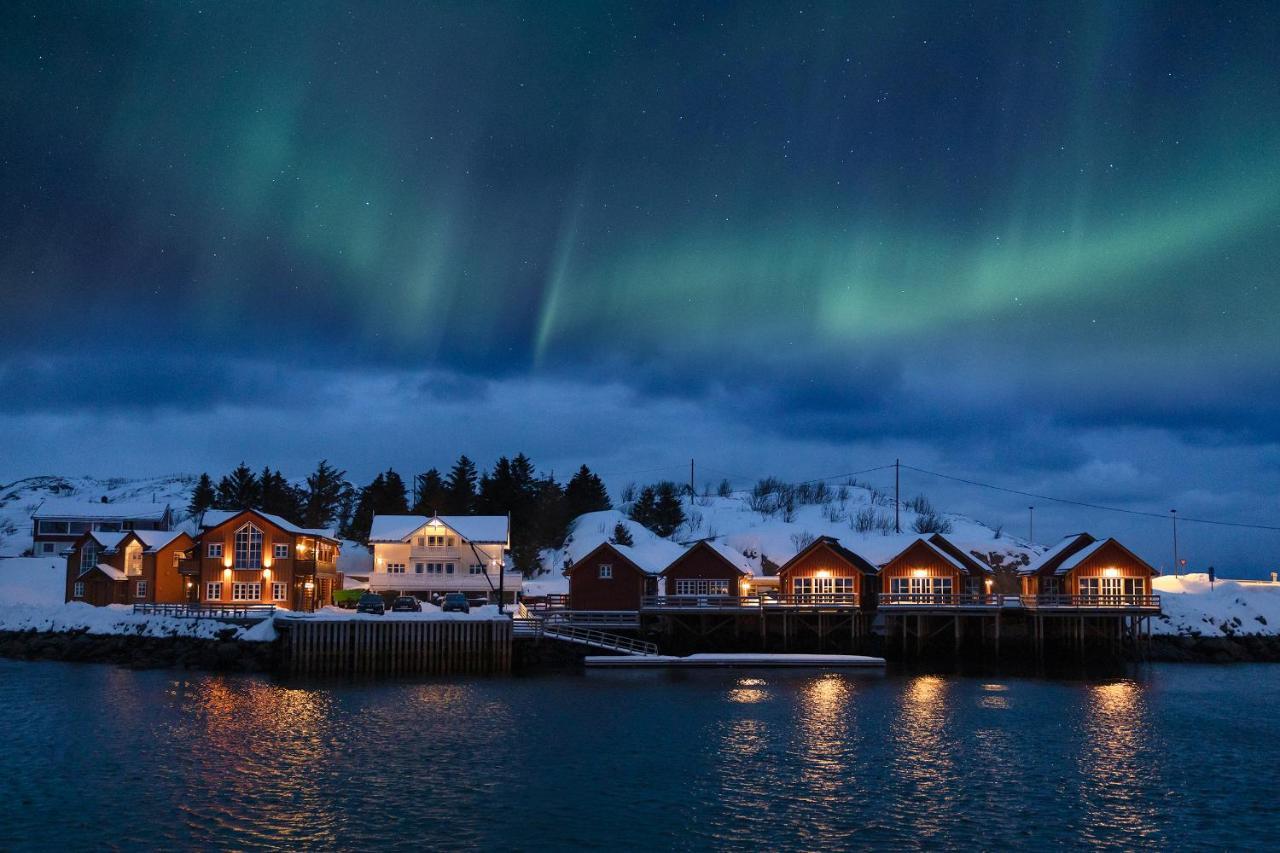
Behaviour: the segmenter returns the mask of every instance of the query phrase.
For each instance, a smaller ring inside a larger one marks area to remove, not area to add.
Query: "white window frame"
[[[486,574],[485,566],[482,564],[470,564],[469,569],[469,575],[481,575]]]
[[[223,555],[223,543],[219,542],[212,542],[207,544],[207,557],[213,559],[221,558]]]
[[[261,582],[253,581],[245,581],[243,582],[233,582],[232,587],[232,601],[260,601],[262,593],[262,586]]]
[[[240,570],[256,570],[262,568],[262,563],[264,539],[262,531],[250,522],[241,526],[234,534],[234,559],[233,568]]]
[[[216,582],[207,582],[206,587],[206,600],[213,601],[222,601],[222,582],[214,581]]]
[[[388,574],[406,574],[406,564],[402,563],[387,563],[386,570]]]
[[[146,598],[148,591],[148,581],[144,580],[135,581],[135,598]]]
[[[613,564],[598,564],[598,579],[604,579],[609,580],[613,579]]]
[[[82,574],[96,567],[100,554],[98,547],[96,542],[90,541],[83,546],[81,552],[80,573]]]
[[[85,583],[82,581],[76,581],[73,585],[73,598],[83,598],[85,595]]]
[[[273,543],[273,560],[289,559],[290,555],[290,546],[286,543]]]
[[[287,600],[287,583],[277,581],[272,583],[272,599],[275,601]]]

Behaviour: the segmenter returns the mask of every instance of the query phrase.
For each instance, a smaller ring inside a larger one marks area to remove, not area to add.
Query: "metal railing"
[[[569,605],[569,596],[566,594],[550,594],[533,600],[525,599],[526,607],[531,611],[541,611],[566,609]]]
[[[1029,609],[1141,609],[1157,610],[1161,609],[1160,596],[1155,594],[1108,594],[1086,595],[1055,595],[1031,595],[1021,596],[1022,605]]]
[[[636,611],[558,611],[534,611],[534,615],[547,625],[560,624],[569,624],[583,626],[597,626],[634,627],[638,626],[638,617]]]
[[[998,594],[956,593],[881,593],[878,600],[879,607],[929,607],[1002,606],[1006,597]]]
[[[177,618],[239,620],[267,619],[274,616],[277,608],[271,604],[246,604],[242,605],[232,604],[227,605],[217,604],[133,604],[133,614],[173,616]]]
[[[656,644],[645,641],[566,623],[553,623],[543,623],[542,636],[553,638],[630,655],[656,655],[658,650]]]

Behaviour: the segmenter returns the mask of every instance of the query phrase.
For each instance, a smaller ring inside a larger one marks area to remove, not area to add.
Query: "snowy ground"
[[[1247,634],[1280,635],[1280,584],[1261,581],[1243,581],[1221,580],[1211,586],[1207,574],[1192,574],[1179,577],[1162,577],[1154,580],[1154,591],[1161,596],[1163,616],[1152,623],[1154,633],[1211,636],[1227,636]]]

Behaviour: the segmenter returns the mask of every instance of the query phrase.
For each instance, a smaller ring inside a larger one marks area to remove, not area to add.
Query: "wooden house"
[[[95,605],[145,603],[186,603],[194,589],[180,572],[180,563],[195,543],[190,535],[182,531],[137,530],[133,531],[92,531],[82,534],[68,550],[65,601],[78,601]]]
[[[114,502],[92,501],[76,498],[49,498],[41,502],[32,515],[32,555],[37,556],[60,554],[79,543],[83,535],[88,532],[119,533],[134,530],[151,530],[166,531],[171,528],[173,514],[169,504],[156,502]]]
[[[190,559],[183,562],[182,570],[196,586],[198,602],[205,605],[273,605],[287,609],[311,610],[331,603],[334,590],[341,589],[341,578],[337,570],[339,543],[331,531],[302,528],[280,517],[255,510],[206,512]]]
[[[742,596],[750,593],[753,574],[751,563],[740,553],[733,549],[710,540],[701,540],[690,547],[663,570],[660,575],[664,580],[666,598],[696,596]]]
[[[1153,596],[1152,581],[1159,574],[1157,570],[1113,538],[1097,539],[1087,533],[1078,533],[1066,537],[1042,556],[1020,571],[1024,600],[1033,606],[1096,607],[1132,606],[1158,608],[1158,600]]]
[[[901,607],[978,605],[992,602],[994,575],[990,566],[957,546],[941,534],[918,538],[881,567],[879,607]]]
[[[630,547],[604,542],[586,555],[573,563],[564,571],[569,580],[569,609],[582,611],[638,611],[645,596],[657,595],[659,570],[650,566]]]
[[[863,557],[841,545],[835,537],[823,536],[817,538],[779,568],[779,600],[786,603],[801,605],[811,604],[874,607],[878,583],[876,567]]]

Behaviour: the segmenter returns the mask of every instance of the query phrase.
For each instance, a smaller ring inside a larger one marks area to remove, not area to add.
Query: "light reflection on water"
[[[1097,682],[792,672],[615,673],[508,679],[365,683],[280,684],[271,680],[0,661],[0,720],[9,748],[0,752],[0,801],[12,804],[0,828],[0,849],[76,849],[95,846],[258,849],[417,847],[553,849],[924,847],[1247,847],[1280,831],[1269,788],[1280,729],[1274,714],[1280,689],[1270,669],[1159,667],[1140,678]],[[1237,726],[1207,726],[1225,707],[1240,715]]]

